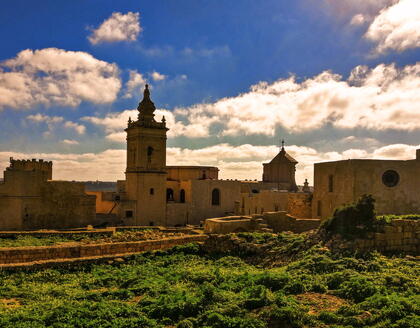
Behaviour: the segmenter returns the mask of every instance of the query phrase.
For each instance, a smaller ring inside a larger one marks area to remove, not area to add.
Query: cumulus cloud
[[[382,64],[372,69],[361,66],[354,69],[348,80],[343,80],[341,76],[328,71],[298,83],[295,78],[281,79],[270,84],[263,82],[251,87],[250,91],[231,98],[224,98],[214,103],[197,105],[187,108],[174,110],[175,116],[185,115],[187,122],[194,125],[200,125],[202,131],[209,133],[209,129],[214,122],[223,126],[222,135],[250,135],[255,134],[274,135],[275,129],[280,126],[294,133],[318,129],[326,124],[330,124],[337,128],[351,129],[355,127],[376,130],[396,129],[409,131],[420,128],[420,112],[418,108],[420,97],[418,90],[420,83],[420,63],[399,69],[392,64],[387,66]]]
[[[66,139],[62,140],[62,143],[68,145],[77,145],[80,143],[76,140],[69,139]]]
[[[376,52],[378,54],[391,50],[395,50],[399,52],[412,48],[420,47],[420,5],[418,0],[400,0],[399,2],[381,11],[379,15],[374,19],[365,35],[366,38],[376,43],[377,43]]]
[[[350,25],[363,25],[366,21],[366,17],[362,14],[358,14],[354,16],[353,16],[350,22]]]
[[[84,134],[86,130],[86,128],[85,126],[74,122],[68,121],[66,123],[65,121],[64,127],[68,128],[73,129],[79,134]]]
[[[151,76],[154,81],[161,81],[166,79],[166,75],[162,74],[158,72],[155,71],[151,73]]]
[[[136,40],[139,34],[142,30],[140,23],[139,17],[140,17],[139,13],[129,12],[127,14],[123,14],[119,12],[114,12],[111,16],[102,23],[98,28],[93,30],[91,35],[87,39],[93,44],[116,42],[125,41],[132,42]]]
[[[125,110],[121,112],[107,114],[105,117],[95,117],[91,116],[81,118],[85,121],[95,125],[102,126],[105,130],[107,139],[111,141],[121,143],[125,142],[126,133],[122,131],[127,127],[128,119],[136,120],[139,112],[135,109],[131,110]],[[170,137],[184,136],[193,138],[202,137],[208,137],[207,127],[203,127],[203,125],[189,122],[187,126],[181,121],[177,120],[175,114],[169,110],[161,109],[157,109],[155,112],[155,119],[160,122],[165,115],[166,124],[169,128],[168,135]]]
[[[199,149],[189,149],[173,147],[167,149],[167,155],[168,165],[210,165],[219,167],[221,179],[262,179],[262,163],[269,162],[280,150],[275,146],[255,146],[247,144],[236,146],[225,144],[219,144]],[[0,171],[8,165],[9,157],[20,158],[40,158],[53,161],[53,170],[54,179],[81,180],[111,180],[124,179],[125,159],[125,150],[115,149],[109,149],[99,153],[70,154],[48,153],[36,153],[0,152]],[[372,152],[356,148],[346,150],[342,152],[320,152],[313,148],[293,145],[286,147],[287,152],[299,162],[296,173],[296,182],[301,185],[306,177],[312,183],[313,175],[313,164],[318,162],[333,161],[354,158],[362,159],[366,158],[407,160],[415,158],[415,151],[420,145],[394,144],[379,148]]]
[[[53,124],[62,122],[64,119],[63,117],[55,116],[50,116],[39,113],[35,114],[26,116],[28,120],[35,122],[43,122],[49,124]]]
[[[76,107],[83,101],[99,104],[111,103],[116,100],[121,84],[117,65],[96,59],[90,54],[79,51],[67,51],[55,48],[47,48],[39,50],[24,50],[18,53],[16,57],[0,63],[0,110],[4,108],[23,109],[31,108],[37,105],[48,107],[55,105]]]
[[[312,131],[328,125],[341,129],[363,128],[369,130],[400,130],[409,131],[420,129],[420,112],[418,108],[420,97],[418,90],[420,83],[420,64],[398,68],[393,64],[387,65],[381,64],[371,69],[365,66],[359,66],[354,69],[347,80],[332,72],[327,71],[299,83],[294,76],[284,79],[280,79],[272,83],[261,82],[251,87],[249,91],[234,97],[223,98],[213,103],[198,104],[185,108],[176,108],[172,111],[161,109],[156,112],[158,120],[165,114],[170,137],[183,136],[194,138],[212,135],[212,127],[217,126],[217,134],[228,136],[251,135],[274,135],[276,128],[281,127],[293,133]],[[109,114],[104,117],[85,117],[84,120],[104,127],[113,141],[125,141],[122,132],[130,115],[133,119],[138,116],[136,110],[127,110],[122,112]]]
[[[317,8],[321,8],[331,16],[336,19],[343,21],[347,21],[351,18],[355,16],[359,16],[359,20],[362,16],[364,21],[369,21],[373,20],[376,15],[383,9],[393,4],[399,0],[347,0],[343,1],[331,0],[322,0],[316,2]]]
[[[129,73],[129,79],[126,84],[125,87],[125,93],[123,97],[124,98],[131,98],[136,96],[138,98],[141,93],[141,89],[145,86],[146,82],[143,75],[136,70],[130,70]]]
[[[30,121],[37,123],[44,123],[48,126],[48,130],[44,132],[44,136],[50,136],[55,128],[59,125],[65,128],[72,129],[79,134],[84,134],[86,130],[86,126],[70,121],[65,121],[63,117],[59,116],[50,116],[39,113],[32,115],[28,115],[26,118]]]

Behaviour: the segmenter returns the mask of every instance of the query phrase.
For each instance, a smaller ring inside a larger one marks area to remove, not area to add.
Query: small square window
[[[133,216],[133,211],[132,210],[129,210],[125,211],[125,217],[128,218],[132,218]]]

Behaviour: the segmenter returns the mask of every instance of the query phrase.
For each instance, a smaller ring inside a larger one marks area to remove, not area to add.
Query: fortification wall
[[[52,260],[75,258],[97,257],[110,255],[136,253],[147,251],[162,249],[166,249],[174,246],[188,243],[205,241],[209,236],[204,235],[196,235],[192,236],[186,236],[144,241],[94,244],[67,246],[57,246],[27,247],[0,248],[0,265],[5,264],[21,263]]]
[[[411,220],[397,219],[392,221],[389,225],[385,225],[382,232],[370,233],[367,234],[366,238],[359,238],[353,241],[346,241],[336,237],[335,237],[326,244],[333,249],[350,249],[356,251],[363,251],[377,250],[381,252],[400,252],[416,254],[420,254],[420,220]]]
[[[312,218],[312,193],[289,193],[287,203],[287,212],[292,216],[300,218]]]
[[[302,219],[294,217],[283,211],[280,212],[267,212],[263,214],[263,218],[267,223],[273,230],[274,232],[278,232],[289,231],[296,233],[300,233],[318,228],[320,224],[320,220],[316,219]]]

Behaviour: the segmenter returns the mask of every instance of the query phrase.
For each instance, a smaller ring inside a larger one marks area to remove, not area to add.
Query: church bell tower
[[[154,118],[154,112],[156,108],[150,97],[150,91],[146,83],[143,100],[138,105],[139,112],[137,121],[128,120],[128,126],[125,130],[127,133],[127,154],[126,181],[126,191],[129,202],[125,210],[124,216],[127,224],[140,225],[166,225],[166,138],[167,129],[164,116],[161,122],[157,122]]]

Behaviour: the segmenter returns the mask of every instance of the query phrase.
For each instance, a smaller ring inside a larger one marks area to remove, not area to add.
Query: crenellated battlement
[[[12,158],[14,157],[10,157],[10,163],[9,167],[6,168],[6,170],[11,171],[40,171],[49,173],[49,175],[52,175],[52,161],[44,161],[43,159],[35,160],[37,159],[27,160],[24,159],[20,160],[16,160]]]

